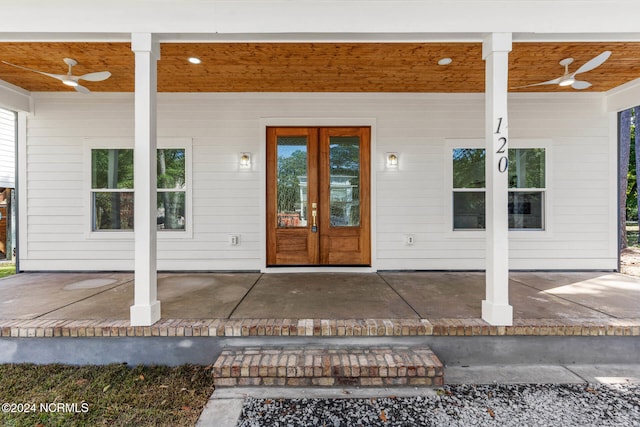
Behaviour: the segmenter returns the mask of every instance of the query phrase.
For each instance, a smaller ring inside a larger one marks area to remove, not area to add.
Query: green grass
[[[0,366],[0,403],[27,404],[28,413],[14,413],[6,411],[6,404],[0,414],[0,425],[21,427],[86,426],[194,426],[214,387],[210,367],[187,365],[176,367],[129,367],[123,364],[100,366],[85,366],[6,364]],[[47,412],[44,408],[57,408],[57,403],[76,404],[65,410]]]
[[[4,265],[0,265],[0,278],[15,274],[15,264],[6,264]]]

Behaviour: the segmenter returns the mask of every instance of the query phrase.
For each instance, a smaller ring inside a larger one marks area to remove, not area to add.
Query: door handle
[[[312,224],[311,231],[314,233],[318,232],[317,231],[317,221],[316,223],[317,217],[317,203],[312,203]]]

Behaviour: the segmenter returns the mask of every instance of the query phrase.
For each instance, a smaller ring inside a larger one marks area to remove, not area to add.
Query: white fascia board
[[[606,101],[606,110],[609,112],[618,112],[640,105],[640,79],[636,79],[630,82],[629,82],[610,90],[604,94]]]
[[[158,35],[160,42],[195,42],[211,43],[220,42],[264,42],[283,43],[292,42],[311,43],[315,42],[336,43],[380,42],[395,43],[448,42],[452,43],[475,42],[481,42],[485,34],[481,33],[393,33],[347,33],[343,32],[337,33],[311,33],[307,32],[293,33],[254,33],[216,33],[202,34],[186,33],[176,34],[162,33]]]
[[[26,90],[2,80],[0,80],[0,107],[15,111],[31,112],[31,93]]]
[[[96,32],[92,33],[64,32],[8,32],[0,31],[0,41],[3,42],[88,42],[131,42],[131,33],[112,33]]]
[[[589,33],[518,33],[513,35],[513,42],[574,42],[578,43],[599,42],[640,42],[640,32],[631,33],[609,32],[603,32],[597,33],[591,32]]]
[[[470,42],[481,43],[488,33],[458,32],[400,32],[372,33],[368,32],[354,33],[341,32],[333,33],[326,32],[318,33],[303,32],[295,33],[284,33],[280,32],[268,33],[164,33],[155,33],[159,42],[172,43],[261,42],[300,42],[304,43],[323,42],[327,43],[356,42],[419,43],[457,43]],[[28,33],[0,32],[0,42],[120,42],[127,43],[131,41],[131,33],[52,33],[32,32]],[[599,42],[640,42],[640,33],[533,33],[521,32],[512,34],[513,42],[574,42],[578,43]]]
[[[485,33],[489,32],[560,33],[637,33],[640,4],[637,0],[438,0],[319,0],[313,1],[261,0],[95,0],[90,2],[79,0],[22,0],[10,2],[3,9],[3,33],[126,33],[141,32],[179,34],[186,33],[198,34],[219,33],[233,34],[318,33],[353,34],[422,33]]]

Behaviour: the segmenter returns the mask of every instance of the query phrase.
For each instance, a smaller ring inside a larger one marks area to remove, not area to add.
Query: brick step
[[[428,347],[422,346],[344,347],[298,346],[288,347],[236,347],[224,349],[213,366],[214,384],[219,387],[230,386],[352,386],[366,387],[385,386],[437,386],[443,384],[443,365],[437,357]]]

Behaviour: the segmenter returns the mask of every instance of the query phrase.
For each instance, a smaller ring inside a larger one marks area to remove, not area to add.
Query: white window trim
[[[543,203],[544,213],[543,221],[544,229],[519,229],[509,230],[509,237],[514,240],[545,240],[552,237],[552,190],[551,186],[553,182],[552,173],[552,139],[510,139],[509,148],[521,149],[526,148],[545,148],[545,176],[544,199]],[[486,229],[468,230],[453,230],[453,172],[452,151],[456,148],[485,148],[485,139],[446,139],[444,149],[444,187],[445,191],[444,198],[444,220],[445,234],[450,238],[477,239],[485,239]],[[528,189],[517,189],[517,191],[525,191]],[[539,189],[529,189],[534,192]]]
[[[134,230],[108,230],[96,231],[92,230],[91,173],[91,150],[96,149],[134,149],[134,140],[129,138],[85,138],[85,145],[84,162],[85,168],[83,176],[87,177],[84,182],[85,205],[84,203],[85,238],[101,240],[134,240]],[[193,235],[192,174],[192,138],[157,138],[157,149],[172,149],[183,148],[185,152],[185,178],[186,182],[185,201],[185,231],[169,230],[165,231],[159,230],[157,234],[159,240],[186,239],[192,239]]]

